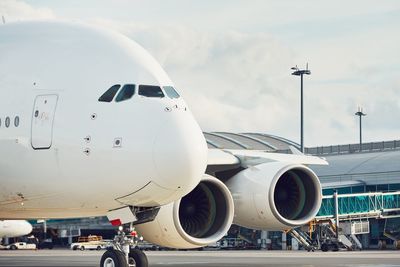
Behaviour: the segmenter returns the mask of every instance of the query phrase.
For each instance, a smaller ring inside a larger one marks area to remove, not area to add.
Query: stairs
[[[308,235],[303,232],[300,228],[295,228],[297,229],[291,229],[288,233],[294,238],[308,251],[313,251],[317,248],[313,245],[313,241],[308,237]]]
[[[353,244],[354,248],[361,250],[362,250],[362,245],[358,238],[357,239],[356,235],[352,234],[353,235],[350,235],[351,240]]]
[[[342,234],[339,234],[339,238],[338,240],[343,246],[349,250],[352,250],[353,248],[353,243],[348,239],[346,235]]]

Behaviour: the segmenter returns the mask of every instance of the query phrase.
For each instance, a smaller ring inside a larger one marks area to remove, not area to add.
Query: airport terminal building
[[[386,141],[362,144],[360,152],[360,144],[353,144],[305,148],[305,153],[325,158],[330,166],[310,166],[320,179],[322,185],[324,198],[321,209],[317,216],[318,219],[333,219],[334,209],[331,198],[335,191],[341,196],[340,208],[348,216],[343,216],[339,219],[347,222],[351,221],[368,222],[368,230],[357,236],[364,248],[370,248],[392,244],[393,240],[399,239],[400,225],[399,215],[395,209],[400,207],[398,194],[393,192],[400,192],[400,140]],[[292,141],[276,136],[258,133],[244,133],[240,134],[221,132],[205,133],[209,148],[230,149],[249,149],[283,153],[292,153],[291,146],[299,150],[300,145]],[[270,232],[268,238],[273,246],[282,241],[281,234]],[[371,211],[381,209],[384,204],[389,212],[379,214]]]
[[[359,144],[353,144],[306,148],[304,153],[323,157],[329,162],[329,166],[309,166],[319,176],[323,189],[323,205],[315,220],[326,221],[334,219],[332,196],[335,192],[342,197],[339,208],[347,211],[347,215],[339,219],[348,222],[358,222],[363,223],[368,222],[368,229],[355,233],[363,248],[374,248],[386,245],[391,246],[396,238],[400,238],[400,222],[399,218],[400,196],[400,140],[368,143],[363,144],[360,151]],[[209,149],[235,149],[258,150],[274,153],[292,153],[293,147],[299,149],[300,145],[294,142],[281,137],[259,133],[204,132]],[[54,233],[65,243],[70,242],[73,236],[89,234],[113,234],[113,229],[105,218],[96,218],[94,219],[58,220],[48,222],[47,226],[56,230]],[[233,225],[227,238],[236,239],[241,239],[256,246],[273,249],[285,248],[284,243],[290,244],[291,238],[289,234],[287,242],[281,232],[269,232],[246,229]],[[381,209],[380,214],[372,212],[371,206],[375,205],[375,210]],[[40,223],[35,225],[39,230],[42,226]],[[385,210],[382,212],[381,206],[386,206]],[[397,191],[396,195],[390,195]]]

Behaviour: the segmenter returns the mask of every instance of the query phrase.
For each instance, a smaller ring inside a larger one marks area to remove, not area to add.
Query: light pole
[[[300,135],[301,143],[301,147],[300,149],[303,154],[304,152],[304,123],[303,100],[303,76],[304,74],[309,75],[311,74],[311,72],[308,68],[308,63],[307,63],[305,71],[304,69],[302,70],[297,67],[297,66],[290,68],[295,71],[291,75],[300,76],[301,80],[301,104],[300,102],[301,110],[301,117],[300,121],[301,126]]]
[[[368,114],[363,113],[363,111],[361,107],[358,107],[358,111],[354,114],[357,116],[359,116],[359,144],[360,142],[359,148],[360,153],[362,150],[362,116],[366,116]]]

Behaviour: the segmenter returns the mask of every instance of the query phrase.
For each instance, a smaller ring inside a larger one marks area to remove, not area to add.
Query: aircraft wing
[[[308,155],[300,154],[292,154],[272,153],[259,150],[242,150],[220,149],[208,149],[208,169],[226,169],[238,167],[242,167],[246,168],[260,164],[264,163],[277,161],[284,162],[299,164],[310,165],[328,165],[328,162],[323,158]]]

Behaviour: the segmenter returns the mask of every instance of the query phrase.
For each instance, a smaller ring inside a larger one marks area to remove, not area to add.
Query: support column
[[[286,232],[282,232],[282,250],[287,250],[287,236]]]
[[[46,240],[47,238],[47,223],[45,219],[43,222],[43,233],[44,231],[43,239]]]
[[[335,217],[336,233],[336,238],[339,238],[339,208],[338,197],[338,193],[336,189],[333,196],[334,197],[335,211]]]
[[[268,232],[269,231],[261,231],[261,249],[266,250],[267,248]]]
[[[298,241],[294,238],[291,239],[292,241],[291,240],[292,250],[299,250],[299,245]]]

